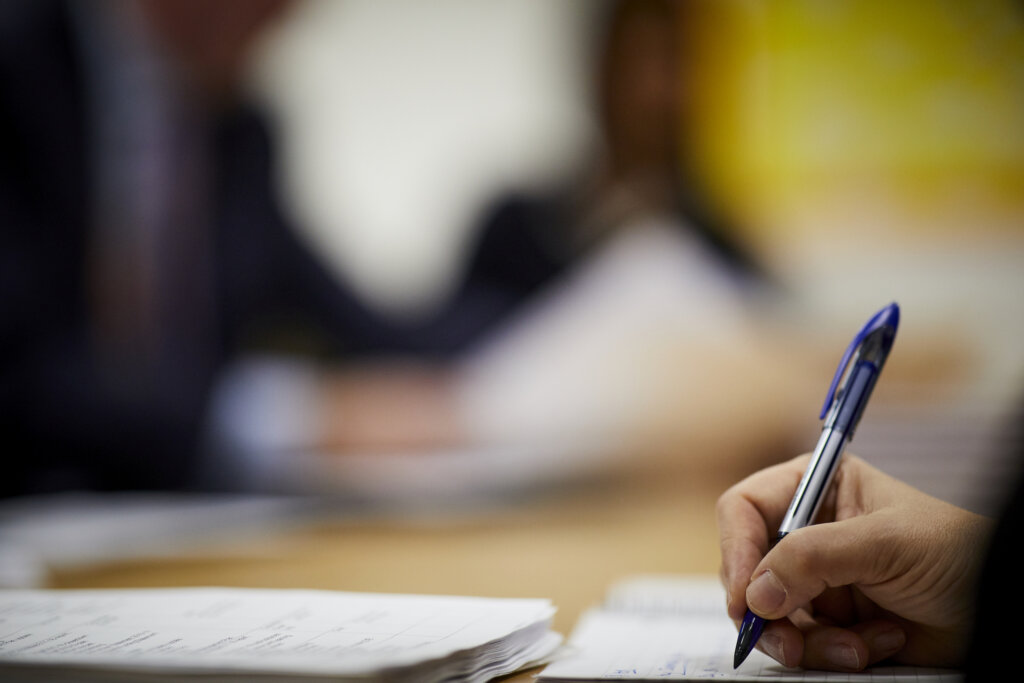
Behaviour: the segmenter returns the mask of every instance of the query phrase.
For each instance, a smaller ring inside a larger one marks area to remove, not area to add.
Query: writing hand
[[[962,663],[972,616],[974,587],[991,521],[927,495],[887,475],[854,456],[845,457],[814,525],[794,531],[768,550],[809,459],[806,455],[747,477],[724,493],[718,501],[717,511],[722,557],[721,577],[727,591],[729,616],[738,624],[747,608],[770,621],[757,646],[785,666],[848,671],[859,670],[882,660],[925,666],[955,666]]]

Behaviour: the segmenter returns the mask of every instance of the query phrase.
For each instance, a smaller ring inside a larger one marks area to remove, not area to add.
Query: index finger
[[[745,592],[754,570],[767,552],[787,509],[808,462],[809,456],[804,455],[753,474],[727,490],[719,499],[716,506],[722,564],[721,576],[727,595],[728,615],[735,620],[742,619],[746,609]]]

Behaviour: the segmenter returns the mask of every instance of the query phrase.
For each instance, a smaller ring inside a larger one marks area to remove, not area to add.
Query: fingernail
[[[784,649],[783,640],[776,633],[766,632],[759,639],[758,643],[766,654],[781,663],[785,665]]]
[[[906,642],[906,636],[902,629],[898,628],[893,629],[881,632],[874,637],[871,642],[871,650],[879,655],[883,653],[887,656],[897,652],[902,649]]]
[[[770,570],[766,570],[749,585],[746,592],[747,605],[754,611],[760,613],[769,613],[782,605],[786,598],[786,590]]]
[[[825,648],[824,655],[827,661],[837,668],[856,670],[861,669],[860,660],[856,649],[848,645],[833,645]]]

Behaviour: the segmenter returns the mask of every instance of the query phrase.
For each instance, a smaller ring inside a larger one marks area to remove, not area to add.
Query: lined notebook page
[[[570,640],[567,657],[549,665],[541,675],[541,681],[617,680],[649,680],[707,678],[740,681],[843,681],[905,683],[958,683],[963,679],[957,672],[900,667],[876,668],[867,673],[847,674],[786,669],[759,651],[754,651],[736,671],[732,664],[737,629],[726,616],[724,590],[717,580],[709,577],[651,576],[631,579],[610,588],[605,606],[586,611],[576,626]]]

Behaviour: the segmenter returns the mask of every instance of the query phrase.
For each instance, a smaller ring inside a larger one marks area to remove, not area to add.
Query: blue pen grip
[[[874,363],[862,360],[855,365],[845,386],[841,396],[837,398],[836,412],[826,425],[846,435],[846,441],[851,440],[855,429],[862,415],[880,373]]]

